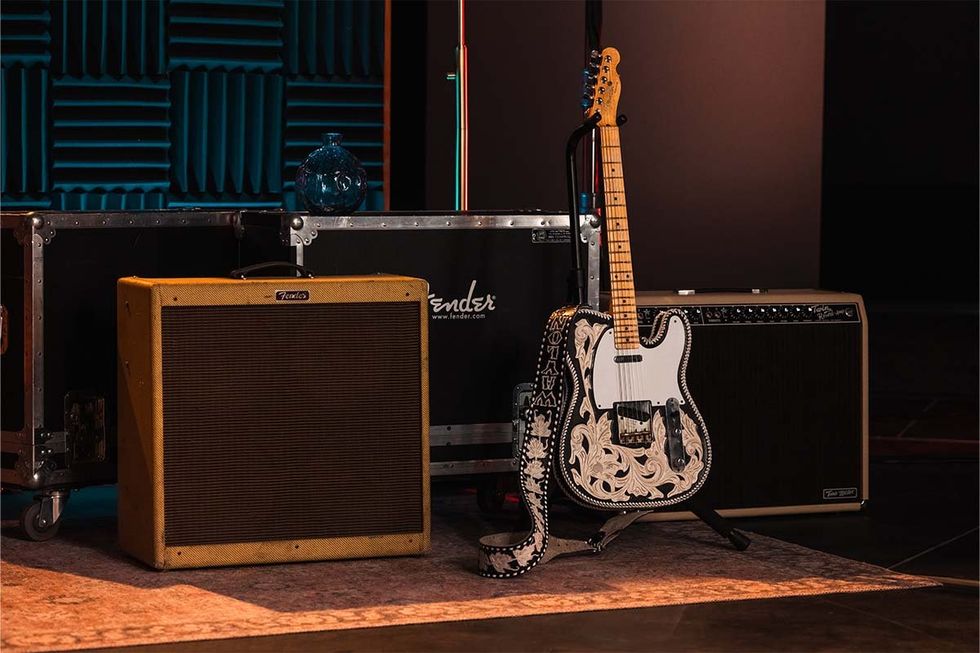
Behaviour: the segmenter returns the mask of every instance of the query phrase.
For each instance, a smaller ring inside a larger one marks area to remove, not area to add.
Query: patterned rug
[[[56,649],[78,649],[448,621],[806,595],[926,587],[936,583],[756,535],[749,550],[740,554],[700,522],[634,524],[600,556],[559,558],[515,580],[488,580],[475,575],[476,536],[491,531],[474,510],[448,509],[434,515],[432,552],[425,557],[348,561],[165,572],[152,571],[124,556],[115,545],[114,521],[108,517],[66,524],[57,539],[39,544],[3,536],[0,569],[0,648],[7,653]]]

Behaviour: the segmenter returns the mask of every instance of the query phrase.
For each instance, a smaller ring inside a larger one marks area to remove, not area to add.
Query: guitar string
[[[611,181],[612,190],[606,189],[606,196],[613,192],[619,195],[613,195],[613,202],[607,202],[607,218],[615,218],[616,222],[617,240],[608,242],[626,243],[626,252],[613,252],[610,256],[611,262],[616,257],[614,275],[622,275],[623,279],[617,279],[617,285],[627,293],[633,285],[631,253],[628,228],[621,225],[627,220],[624,174],[622,174],[622,157],[618,126],[602,126],[600,137],[607,136],[607,141],[602,147],[604,154],[609,149],[619,154],[618,161],[611,161],[612,157],[607,157],[603,165],[604,178]],[[638,338],[638,330],[633,327],[635,319],[635,298],[619,297],[619,306],[614,305],[614,339],[616,330],[615,324],[617,315],[620,319],[620,337],[624,346],[624,355],[629,356],[639,355],[641,348],[633,346]],[[620,397],[626,401],[634,401],[646,395],[641,360],[627,360],[617,365],[620,382]],[[620,165],[620,175],[614,175],[616,162]],[[618,186],[614,180],[620,180]],[[616,249],[620,249],[622,245],[617,245]],[[618,294],[622,295],[624,291],[620,290]],[[627,313],[624,317],[624,307]]]
[[[602,135],[607,137],[602,153],[607,154],[604,163],[604,178],[610,180],[606,189],[607,209],[607,217],[611,222],[609,245],[610,253],[610,261],[615,261],[613,302],[614,342],[629,336],[624,334],[625,324],[623,318],[625,299],[622,292],[623,280],[619,277],[624,274],[620,253],[616,250],[621,248],[619,232],[622,218],[615,193],[619,191],[613,177],[614,167],[609,154],[617,148],[614,129],[603,126]],[[620,396],[622,401],[629,401],[632,370],[632,365],[624,361],[616,364],[622,379],[620,386]],[[615,346],[616,352],[620,354],[619,346]],[[611,194],[613,201],[608,201]]]
[[[617,306],[616,275],[612,252],[612,239],[608,237],[609,231],[607,229],[607,248],[610,252],[609,257],[611,269],[612,301],[614,348],[614,364],[617,374],[618,386],[620,402],[625,399],[625,373],[621,364],[615,363],[615,357],[619,353],[615,342],[617,338],[616,314],[618,310]],[[608,222],[613,219],[611,206],[608,200],[609,188],[608,179],[611,183],[608,159],[606,155],[607,148],[612,145],[606,141],[609,135],[606,127],[600,127],[599,133],[600,137],[601,164],[603,172],[603,188],[605,201],[605,218]]]

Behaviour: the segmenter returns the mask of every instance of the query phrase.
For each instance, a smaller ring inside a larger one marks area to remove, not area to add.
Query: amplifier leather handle
[[[230,277],[237,279],[247,279],[249,275],[261,271],[272,269],[288,268],[296,272],[300,276],[308,278],[314,278],[314,274],[306,268],[300,265],[294,263],[282,261],[273,261],[271,262],[259,263],[230,271]]]

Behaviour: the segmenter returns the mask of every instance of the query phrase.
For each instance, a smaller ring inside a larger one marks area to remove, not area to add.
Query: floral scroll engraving
[[[582,380],[581,404],[576,411],[580,419],[574,421],[570,434],[567,461],[572,481],[586,494],[599,501],[626,502],[634,499],[647,500],[666,499],[685,492],[697,482],[704,467],[703,442],[696,422],[683,409],[681,413],[682,443],[690,461],[680,473],[670,467],[666,454],[666,431],[662,409],[657,410],[653,418],[654,441],[644,448],[627,447],[613,442],[613,425],[608,410],[599,414],[593,403],[590,372],[599,338],[609,325],[578,320],[574,330],[577,372]]]

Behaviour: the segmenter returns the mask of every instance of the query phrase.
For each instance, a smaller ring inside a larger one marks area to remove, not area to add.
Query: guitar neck
[[[600,126],[601,158],[603,171],[605,234],[608,250],[611,291],[611,303],[610,312],[614,319],[614,342],[617,350],[637,349],[640,345],[637,317],[629,234],[627,208],[619,131],[618,125]]]

